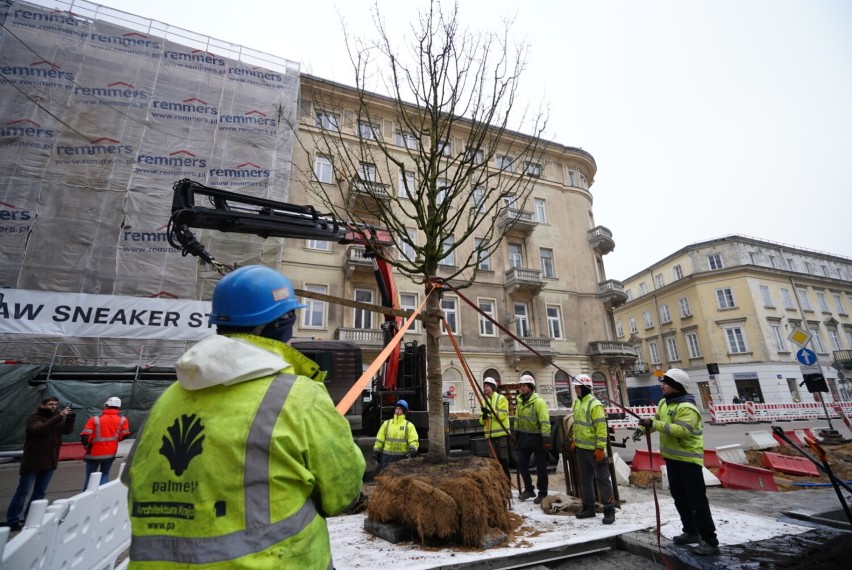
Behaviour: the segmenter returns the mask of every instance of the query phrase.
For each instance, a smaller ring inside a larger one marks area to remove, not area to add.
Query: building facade
[[[817,355],[815,364],[825,377],[830,392],[824,396],[827,401],[849,400],[852,392],[842,370],[852,345],[852,259],[738,235],[734,235],[689,245],[623,281],[628,302],[615,309],[616,338],[633,346],[640,357],[626,381],[632,405],[655,403],[660,396],[655,374],[674,366],[688,371],[705,409],[711,401],[728,405],[736,399],[761,403],[814,402],[814,398],[803,385],[803,370],[797,356],[802,344]]]

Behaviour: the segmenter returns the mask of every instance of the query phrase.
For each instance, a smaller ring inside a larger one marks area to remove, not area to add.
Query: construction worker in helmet
[[[571,448],[575,452],[580,472],[581,480],[582,510],[575,516],[580,519],[595,517],[595,482],[597,484],[604,510],[603,524],[614,524],[616,505],[606,452],[609,438],[606,420],[606,412],[604,406],[593,394],[593,383],[591,377],[585,374],[580,374],[572,378],[576,397],[572,405],[573,417],[573,430]]]
[[[383,468],[392,463],[408,457],[415,458],[419,447],[419,438],[414,424],[406,419],[409,408],[407,401],[401,399],[397,401],[394,407],[394,415],[383,422],[379,429],[372,453],[373,459]]]
[[[332,568],[330,543],[325,517],[341,512],[359,498],[365,461],[352,436],[348,422],[337,412],[322,382],[324,375],[314,363],[286,344],[291,337],[299,303],[289,279],[267,267],[255,265],[240,268],[221,279],[214,289],[209,322],[217,332],[191,347],[175,364],[178,381],[168,388],[154,405],[131,454],[130,466],[124,472],[132,530],[130,561],[131,569],[210,568],[261,568],[275,567]]]
[[[87,488],[92,474],[100,471],[100,486],[109,482],[110,471],[117,454],[119,442],[130,435],[129,419],[120,415],[121,399],[114,396],[107,399],[101,415],[89,417],[80,435],[82,443],[86,450],[84,459],[86,467],[83,491]]]
[[[690,380],[688,373],[681,369],[673,368],[666,371],[660,382],[663,398],[657,405],[657,413],[653,419],[647,418],[640,421],[640,428],[660,433],[660,452],[665,461],[670,490],[681,519],[683,533],[672,538],[676,544],[697,544],[693,550],[697,555],[714,556],[720,554],[718,538],[707,498],[703,472],[704,456],[702,420],[694,396],[689,394]]]
[[[510,479],[509,466],[508,444],[510,424],[508,399],[503,395],[497,392],[497,381],[491,377],[486,377],[483,382],[483,392],[485,397],[481,409],[481,416],[478,422],[485,428],[485,435],[498,459],[506,474]]]
[[[534,503],[539,504],[548,493],[547,452],[551,447],[551,427],[548,407],[545,401],[535,393],[535,380],[530,374],[523,374],[519,380],[520,394],[516,402],[516,420],[514,429],[517,467],[524,484],[524,490],[519,492],[519,499],[523,501],[535,497]],[[538,495],[535,493],[530,472],[530,461],[533,456],[536,468]]]

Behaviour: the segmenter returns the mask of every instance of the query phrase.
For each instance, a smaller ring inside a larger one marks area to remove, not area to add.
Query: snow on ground
[[[621,488],[621,498],[626,501],[617,512],[615,525],[603,526],[601,513],[594,519],[579,520],[572,516],[550,515],[530,501],[514,501],[511,510],[521,516],[524,522],[515,539],[507,545],[483,551],[449,547],[437,548],[424,548],[415,543],[406,542],[395,545],[366,533],[363,529],[365,514],[329,518],[328,522],[335,568],[339,570],[380,568],[391,564],[396,567],[425,570],[439,566],[510,557],[517,554],[583,543],[589,541],[656,527],[653,498],[644,494],[628,493],[631,498],[627,500]],[[717,533],[722,545],[738,544],[782,535],[803,533],[810,528],[730,510],[711,507],[717,528]],[[667,539],[681,533],[680,522],[671,497],[665,494],[660,497],[661,533]]]

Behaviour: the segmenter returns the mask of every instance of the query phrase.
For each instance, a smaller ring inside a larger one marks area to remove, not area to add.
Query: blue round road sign
[[[801,348],[796,354],[797,360],[802,364],[808,366],[813,364],[817,361],[817,357],[814,351],[806,348]]]

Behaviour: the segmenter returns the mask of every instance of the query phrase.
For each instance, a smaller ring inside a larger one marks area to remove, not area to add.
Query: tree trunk
[[[440,301],[440,290],[434,292],[427,300],[425,308],[426,322],[425,320],[428,395],[429,427],[429,456],[436,459],[446,459],[448,455],[446,443],[441,361],[440,349],[442,312]]]

